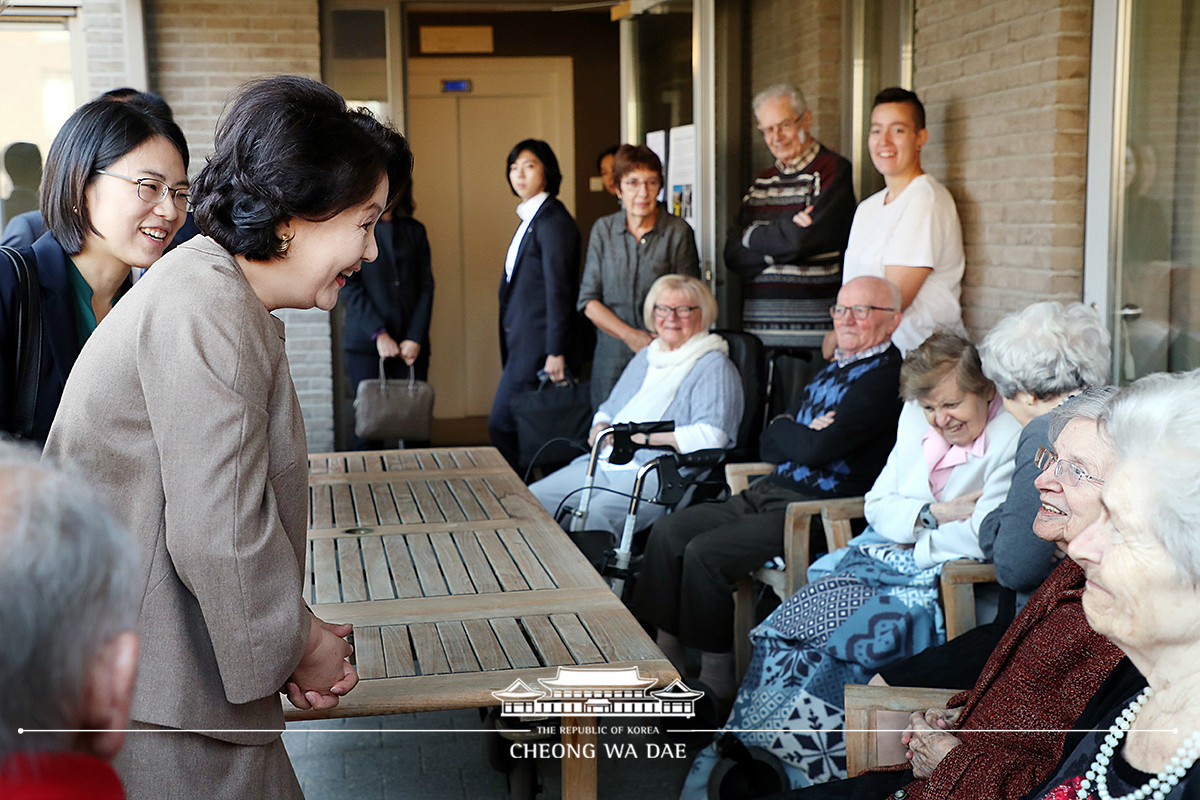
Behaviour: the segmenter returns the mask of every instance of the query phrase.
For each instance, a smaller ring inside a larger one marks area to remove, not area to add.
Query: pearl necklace
[[[1087,800],[1093,785],[1100,800],[1114,800],[1108,791],[1107,780],[1108,767],[1119,743],[1128,731],[1137,714],[1154,690],[1148,686],[1121,714],[1108,731],[1097,755],[1080,784],[1076,796],[1077,800]],[[1162,800],[1169,794],[1200,756],[1196,743],[1200,741],[1200,731],[1196,731],[1182,743],[1166,767],[1147,783],[1117,800]]]

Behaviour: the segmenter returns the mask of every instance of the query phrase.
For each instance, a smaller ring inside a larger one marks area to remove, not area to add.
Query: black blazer
[[[374,355],[378,351],[372,335],[382,327],[398,342],[411,339],[421,345],[423,354],[429,350],[429,333],[434,291],[434,281],[431,268],[431,254],[425,226],[411,217],[399,216],[388,222],[377,223],[375,234],[379,253],[375,261],[363,263],[360,271],[348,277],[343,291],[347,304],[342,349]]]
[[[527,380],[533,381],[548,355],[573,355],[572,336],[574,306],[578,291],[581,240],[575,220],[557,198],[549,197],[542,205],[531,221],[519,247],[511,280],[502,277],[499,292],[499,318],[501,358],[507,370],[510,358],[522,373],[528,371]]]
[[[43,347],[39,386],[32,437],[41,442],[45,440],[57,409],[68,376],[80,351],[79,339],[72,288],[68,276],[67,255],[51,233],[46,233],[30,247],[19,250],[29,262],[35,262],[41,286],[41,310],[43,330]],[[16,295],[16,274],[6,256],[0,260],[0,418],[7,423],[11,416],[15,393],[13,382],[16,358],[13,312]]]

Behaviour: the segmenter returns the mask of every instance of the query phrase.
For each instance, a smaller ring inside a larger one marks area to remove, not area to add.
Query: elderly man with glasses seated
[[[657,198],[664,182],[660,158],[646,146],[621,145],[613,157],[612,174],[623,210],[599,219],[592,228],[577,306],[598,329],[591,380],[592,408],[597,408],[607,398],[629,361],[654,338],[640,317],[650,286],[660,277],[669,273],[699,277],[699,262],[694,233],[687,221],[670,214]]]
[[[775,163],[755,178],[743,199],[736,224],[727,237],[724,254],[726,266],[744,277],[743,328],[759,336],[768,346],[819,347],[831,324],[826,312],[842,283],[842,254],[847,244],[855,209],[850,162],[811,137],[812,115],[799,88],[786,83],[766,88],[754,98],[752,105],[759,129]]]
[[[774,471],[726,502],[694,506],[656,521],[646,547],[643,572],[637,584],[633,607],[639,619],[658,628],[657,643],[680,672],[684,670],[684,647],[697,647],[702,653],[701,680],[720,698],[731,698],[736,688],[733,675],[733,594],[735,582],[783,551],[784,519],[788,503],[808,499],[862,495],[874,484],[895,442],[901,403],[898,392],[901,355],[889,340],[900,321],[898,288],[883,278],[863,277],[844,285],[830,311],[838,338],[837,357],[810,381],[792,407],[769,424],[761,437],[761,456],[777,465]]]

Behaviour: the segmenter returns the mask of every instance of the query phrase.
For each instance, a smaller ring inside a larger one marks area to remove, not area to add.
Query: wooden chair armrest
[[[726,481],[733,495],[743,491],[749,486],[749,478],[772,473],[776,465],[766,462],[745,462],[725,465],[725,471]]]
[[[980,562],[969,559],[959,559],[944,564],[941,577],[944,583],[959,584],[967,583],[971,584],[992,582],[996,581],[994,564]]]
[[[996,582],[994,565],[967,559],[960,559],[943,564],[941,576],[941,591],[946,623],[947,640],[953,639],[977,626],[974,590],[975,583]]]
[[[865,770],[878,765],[876,713],[881,710],[907,712],[921,711],[945,706],[958,690],[906,687],[876,686],[845,684],[845,737],[847,752],[847,771],[849,777],[853,777]]]
[[[832,552],[846,545],[853,536],[851,524],[853,520],[864,518],[865,497],[859,497],[837,498],[825,500],[821,514],[828,550]]]
[[[822,513],[825,500],[809,500],[789,503],[786,509],[784,529],[784,561],[785,565],[784,600],[806,584],[810,553],[811,522],[813,517]]]

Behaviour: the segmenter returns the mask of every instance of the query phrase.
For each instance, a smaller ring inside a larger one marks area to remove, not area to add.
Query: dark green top
[[[98,324],[92,304],[93,290],[79,271],[69,256],[67,256],[68,276],[73,291],[74,305],[79,343],[81,348],[96,328]],[[127,279],[118,290],[113,300],[114,305],[132,285]]]

